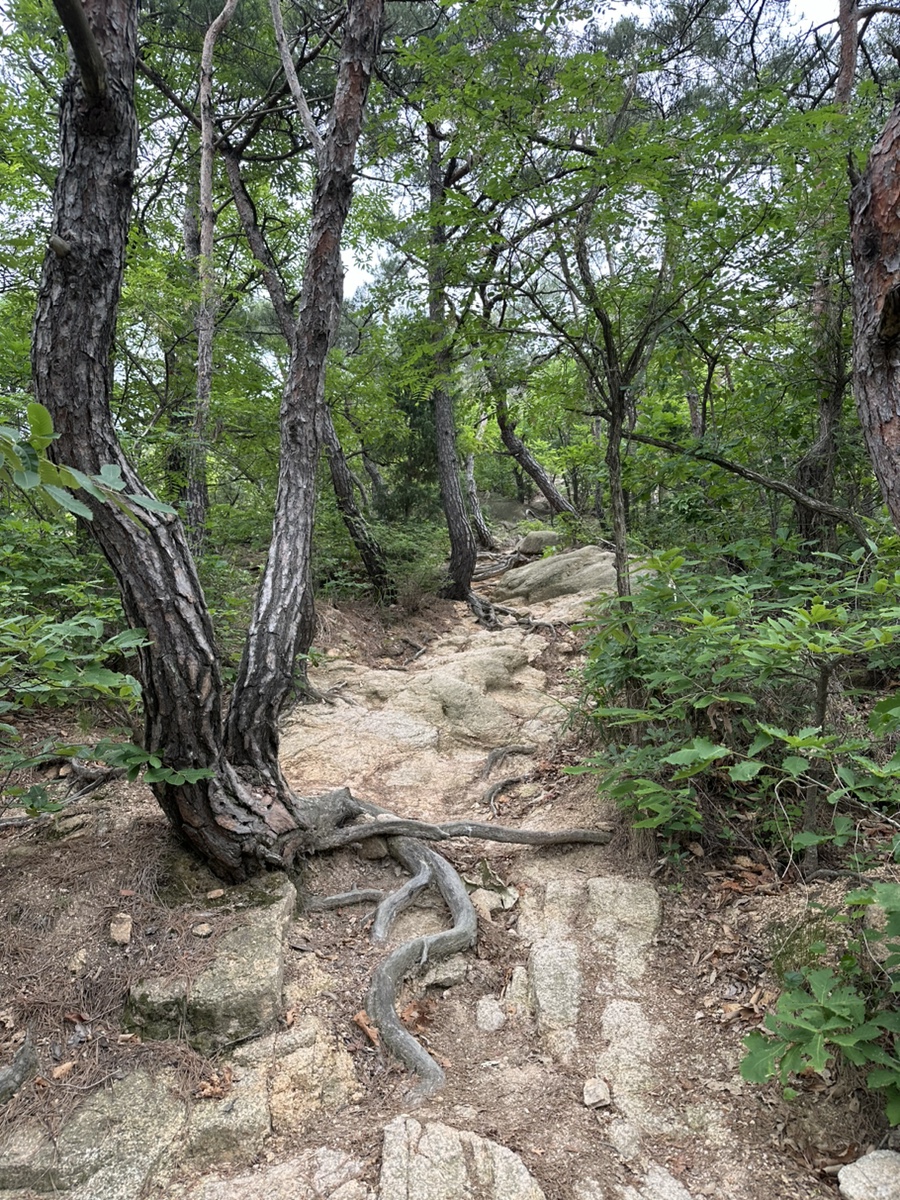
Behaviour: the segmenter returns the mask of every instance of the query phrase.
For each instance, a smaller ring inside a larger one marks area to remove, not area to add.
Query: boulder
[[[284,875],[274,874],[256,879],[230,892],[230,902],[248,904],[240,927],[223,935],[215,949],[215,961],[190,984],[185,978],[143,980],[131,988],[126,1014],[126,1024],[146,1038],[160,1039],[184,1037],[201,1053],[209,1054],[274,1027],[282,1010],[283,940],[296,903],[296,890]]]
[[[540,603],[561,596],[586,593],[592,597],[615,592],[616,584],[613,554],[596,546],[586,546],[531,563],[507,572],[496,585],[494,595],[499,602],[509,600],[528,604]]]
[[[838,1173],[840,1195],[845,1200],[900,1200],[900,1154],[890,1150],[878,1150],[865,1155],[853,1163],[842,1167]]]
[[[515,548],[515,553],[525,555],[535,555],[542,554],[545,550],[558,544],[562,536],[557,530],[532,530],[521,539]]]

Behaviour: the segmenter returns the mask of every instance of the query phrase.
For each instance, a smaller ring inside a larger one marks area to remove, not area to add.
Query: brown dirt
[[[189,881],[171,874],[175,842],[148,789],[115,780],[77,807],[31,825],[0,830],[0,1066],[10,1060],[28,1028],[41,1056],[40,1075],[0,1111],[0,1130],[35,1111],[53,1128],[86,1093],[144,1061],[179,1065],[186,1095],[217,1069],[179,1043],[141,1046],[122,1028],[122,1003],[130,982],[150,971],[195,972],[209,962],[214,942],[195,938],[190,929],[204,917],[203,897],[217,882],[200,871]],[[657,1046],[659,1078],[652,1104],[658,1112],[712,1109],[727,1132],[727,1145],[705,1135],[656,1138],[652,1154],[695,1195],[748,1200],[807,1200],[834,1195],[836,1167],[883,1141],[885,1124],[856,1076],[848,1073],[804,1078],[799,1099],[787,1104],[777,1087],[743,1087],[736,1075],[743,1036],[758,1025],[779,991],[771,963],[793,936],[801,952],[803,924],[816,916],[815,903],[841,904],[843,882],[810,887],[782,880],[768,864],[739,856],[708,863],[704,857],[656,880],[664,901],[664,920],[651,970],[641,985],[641,1003],[668,1028],[666,1044]],[[511,1019],[499,1033],[480,1032],[471,1019],[479,996],[500,995],[515,965],[527,958],[514,908],[480,924],[480,936],[462,984],[403,996],[409,1023],[447,1066],[447,1089],[414,1113],[492,1137],[520,1154],[551,1200],[571,1200],[571,1181],[588,1175],[623,1187],[641,1182],[609,1144],[610,1110],[588,1111],[580,1098],[591,1050],[599,1050],[600,1005],[588,1005],[581,1033],[585,1051],[570,1069],[549,1060],[527,1023]],[[385,953],[367,941],[368,911],[361,907],[304,915],[291,934],[288,976],[300,979],[312,958],[341,984],[314,1002],[353,1057],[364,1098],[346,1109],[272,1136],[262,1157],[269,1162],[303,1146],[333,1144],[368,1160],[376,1181],[381,1128],[408,1107],[408,1077],[385,1059],[353,1018],[364,1006],[371,966]],[[548,878],[606,874],[645,877],[652,866],[624,830],[611,846],[535,850],[466,843],[446,851],[462,874],[475,876],[483,858],[508,883],[525,892],[538,871]],[[363,604],[326,610],[322,646],[379,666],[415,653],[458,620],[458,608],[436,602],[418,609],[377,615]],[[541,826],[590,825],[598,820],[598,802],[590,777],[572,778],[562,770],[580,754],[572,741],[534,765],[542,787]],[[303,892],[320,897],[355,887],[396,887],[398,867],[343,851],[309,862],[300,881]],[[534,790],[516,784],[497,800],[503,824],[535,816]],[[111,944],[108,925],[118,911],[131,914],[135,933],[127,948]],[[553,669],[559,684],[572,657],[549,637],[543,669]],[[603,992],[602,970],[587,966],[585,996]],[[424,798],[421,816],[454,817]]]

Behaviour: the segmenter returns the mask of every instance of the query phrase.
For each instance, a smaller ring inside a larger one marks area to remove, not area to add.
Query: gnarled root
[[[398,988],[403,979],[421,969],[430,961],[439,961],[471,946],[476,939],[477,927],[476,914],[460,877],[450,864],[432,849],[408,838],[390,838],[389,846],[391,854],[414,874],[411,884],[427,876],[434,881],[448,906],[453,922],[452,929],[412,939],[394,950],[374,971],[366,1002],[367,1013],[379,1032],[383,1046],[421,1079],[414,1096],[431,1096],[443,1086],[445,1078],[443,1069],[403,1026],[397,1014],[395,1005]]]

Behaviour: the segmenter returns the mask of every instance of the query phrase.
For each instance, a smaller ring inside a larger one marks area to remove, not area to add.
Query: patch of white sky
[[[801,31],[824,26],[837,20],[839,0],[789,0],[788,9],[789,20]],[[372,281],[374,277],[370,267],[372,263],[372,254],[368,256],[367,263],[363,263],[352,251],[345,251],[343,256],[345,272],[344,289],[345,297],[352,298],[357,291]],[[611,17],[617,18],[628,12],[637,16],[645,6],[639,3],[617,3],[603,6]]]

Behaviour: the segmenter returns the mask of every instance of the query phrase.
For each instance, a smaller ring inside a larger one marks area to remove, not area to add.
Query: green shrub
[[[895,1009],[896,996],[900,991],[900,884],[879,883],[856,892],[847,898],[853,914],[879,905],[885,917],[881,928],[869,928],[851,939],[840,954],[836,966],[806,966],[787,975],[788,989],[780,995],[775,1011],[767,1014],[764,1023],[766,1033],[756,1030],[745,1039],[746,1054],[741,1064],[741,1075],[750,1082],[763,1083],[777,1076],[789,1097],[796,1094],[789,1084],[790,1078],[810,1069],[820,1074],[831,1062],[847,1063],[867,1071],[866,1086],[883,1094],[886,1114],[891,1124],[900,1124],[900,1013]],[[822,956],[830,951],[824,943],[817,948]]]
[[[639,826],[658,830],[671,845],[704,835],[717,839],[734,819],[742,821],[742,831],[796,852],[829,841],[841,846],[852,838],[854,822],[835,808],[843,800],[879,805],[894,798],[900,763],[887,740],[876,754],[862,714],[848,713],[839,725],[830,718],[829,687],[853,665],[882,662],[900,633],[900,574],[890,556],[861,551],[847,560],[823,554],[815,562],[792,565],[771,561],[746,574],[722,575],[673,551],[648,559],[641,587],[630,600],[606,599],[595,607],[585,669],[581,711],[596,729],[602,748],[575,770],[592,772]],[[889,735],[900,721],[900,702],[884,701],[873,713],[871,730]],[[823,804],[835,814],[824,830],[816,821]]]

